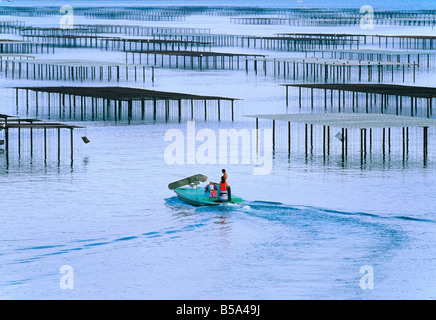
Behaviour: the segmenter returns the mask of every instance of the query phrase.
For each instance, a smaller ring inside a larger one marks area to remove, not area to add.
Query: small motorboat
[[[227,194],[220,193],[217,183],[211,183],[204,187],[200,187],[199,184],[207,181],[207,177],[201,174],[197,174],[171,183],[167,187],[175,192],[180,200],[191,205],[198,206],[218,205],[228,203],[239,204],[243,204],[243,199],[237,196],[231,194],[230,186],[227,189]]]

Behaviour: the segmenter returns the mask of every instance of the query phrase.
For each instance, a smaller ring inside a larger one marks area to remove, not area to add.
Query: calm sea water
[[[168,129],[186,130],[186,121],[178,123],[173,114],[172,121],[120,121],[74,122],[86,126],[86,135],[92,143],[78,145],[73,165],[63,159],[59,165],[52,156],[45,166],[41,154],[36,151],[33,160],[26,155],[6,166],[3,154],[0,160],[0,183],[2,190],[0,217],[0,297],[6,299],[436,299],[436,263],[435,168],[430,164],[425,168],[419,160],[420,146],[410,146],[418,158],[405,166],[395,157],[384,163],[375,159],[362,169],[355,161],[344,167],[334,155],[327,164],[318,159],[305,160],[298,151],[289,161],[285,151],[277,150],[269,175],[253,175],[254,164],[168,164],[163,156],[170,143],[163,140]],[[243,99],[235,103],[235,121],[231,123],[228,105],[222,105],[223,114],[220,122],[211,114],[208,122],[202,120],[201,105],[196,106],[196,127],[218,133],[220,129],[254,129],[254,121],[243,117],[248,114],[299,111],[292,105],[285,107],[282,80],[234,71],[156,70],[156,82],[120,84],[170,91],[228,96]],[[213,180],[219,179],[223,166],[227,169],[233,192],[245,199],[244,205],[197,208],[181,203],[167,187],[168,183],[192,174],[203,173]],[[212,32],[251,34],[273,34],[278,32],[315,30],[282,26],[247,26],[231,25],[226,17],[194,16],[178,22],[140,22],[145,25],[169,25],[211,28]],[[57,50],[53,57],[68,57],[123,61],[123,54],[94,50]],[[2,113],[16,114],[13,91],[7,88],[14,85],[35,84],[31,81],[6,80],[1,77]],[[402,29],[378,26],[373,33],[402,32],[427,34],[433,32],[431,28]],[[70,266],[74,272],[74,289],[62,289],[62,266]],[[372,289],[363,289],[361,268],[372,268],[374,279]],[[421,71],[417,84],[436,85],[431,72]],[[57,20],[28,18],[28,24],[55,25]],[[324,28],[323,31],[350,32],[350,28]],[[37,85],[65,84],[47,80]],[[411,1],[394,2],[410,8]],[[18,115],[26,116],[25,109],[19,108]],[[237,48],[218,48],[223,51],[243,49]],[[78,22],[90,22],[76,16]],[[269,52],[270,56],[286,54]],[[114,21],[121,24],[137,22]]]

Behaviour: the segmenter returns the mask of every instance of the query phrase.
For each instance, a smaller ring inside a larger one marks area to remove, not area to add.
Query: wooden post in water
[[[131,100],[132,99],[128,100],[128,122],[130,125],[130,122],[132,118],[133,105],[133,101]]]
[[[178,99],[178,122],[181,122],[181,112],[182,114],[181,105],[181,99]]]
[[[291,151],[291,123],[289,120],[288,125],[288,157],[290,157]]]
[[[403,127],[402,130],[402,144],[403,158],[403,162],[405,161],[406,149],[406,144],[405,139],[406,141],[405,132],[405,127]]]
[[[341,143],[342,149],[342,161],[344,164],[345,160],[345,129],[343,128],[341,129],[342,139],[341,141],[342,145]]]
[[[47,156],[47,128],[44,128],[44,161],[46,164]]]
[[[325,161],[326,151],[326,126],[323,126],[323,158]]]
[[[9,163],[9,130],[7,126],[7,118],[5,118],[5,145],[6,161],[7,166]]]
[[[32,158],[33,156],[33,129],[34,128],[30,127],[30,154]],[[32,125],[32,122],[31,123]]]
[[[289,94],[288,89],[289,91],[289,86],[285,86],[286,88],[286,106],[288,106],[288,100]]]
[[[256,120],[255,124],[256,128],[256,154],[260,153],[259,152],[259,129],[258,131],[259,127],[258,118],[255,118]]]
[[[308,125],[309,124],[305,123],[305,156],[307,160],[308,152]]]
[[[74,144],[73,131],[75,129],[71,128],[70,129],[70,139],[71,155],[71,164],[73,164],[74,155],[73,154],[73,148]]]
[[[156,118],[157,104],[157,103],[156,99],[153,99],[153,119],[155,122]]]
[[[428,147],[428,127],[423,127],[423,155],[424,165],[428,164],[427,163]]]
[[[60,161],[60,153],[61,141],[61,137],[60,128],[57,129],[58,133],[58,164]]]
[[[275,151],[275,120],[271,120],[273,121],[272,124],[272,150],[274,154]]]
[[[18,149],[19,159],[21,156],[21,129],[22,128],[18,127]],[[19,125],[21,122],[19,119],[18,121]]]

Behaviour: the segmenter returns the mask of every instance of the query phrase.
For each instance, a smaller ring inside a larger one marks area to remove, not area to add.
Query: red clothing
[[[227,183],[220,183],[219,189],[220,188],[219,190],[222,191],[227,191]]]

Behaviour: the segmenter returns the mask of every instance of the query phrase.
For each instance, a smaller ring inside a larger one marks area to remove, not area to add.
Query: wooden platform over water
[[[381,139],[383,159],[386,153],[391,153],[391,129],[395,128],[400,130],[403,162],[408,156],[410,139],[409,134],[409,128],[422,128],[422,150],[424,165],[427,165],[428,149],[428,129],[431,127],[436,127],[436,119],[430,119],[382,114],[350,113],[301,113],[299,114],[268,114],[248,115],[245,117],[255,118],[256,122],[256,129],[259,129],[259,119],[269,120],[272,121],[272,147],[274,152],[276,143],[276,121],[287,122],[287,142],[288,152],[290,156],[292,143],[291,128],[291,124],[304,124],[305,128],[304,141],[305,139],[305,153],[307,158],[309,148],[312,153],[314,142],[314,126],[322,127],[322,151],[324,158],[330,154],[331,137],[330,132],[330,128],[338,128],[342,130],[334,136],[341,141],[342,161],[345,162],[347,157],[349,141],[348,130],[360,131],[360,153],[362,163],[366,157],[368,150],[372,153],[374,142],[373,135],[375,130],[381,130]],[[414,142],[416,148],[418,134]],[[369,131],[369,138],[366,132]]]
[[[59,163],[61,156],[61,142],[62,132],[66,131],[70,133],[69,141],[71,165],[73,163],[74,157],[74,129],[83,129],[86,127],[66,123],[48,122],[33,118],[21,118],[4,114],[0,114],[0,127],[3,132],[4,130],[4,141],[5,147],[4,151],[6,155],[6,164],[9,165],[9,160],[12,150],[16,150],[18,157],[22,157],[24,140],[29,141],[29,149],[30,157],[33,157],[35,151],[34,144],[36,144],[38,139],[43,139],[38,143],[42,146],[45,163],[47,160],[49,140],[54,138],[57,140],[57,158]],[[11,146],[11,137],[12,133],[15,133],[15,139],[17,146]],[[34,130],[42,130],[43,134],[35,138]],[[87,143],[89,141],[85,136]]]
[[[320,78],[326,81],[342,82],[351,81],[360,81],[364,80],[368,81],[377,80],[381,82],[386,80],[385,74],[390,75],[390,80],[406,81],[406,68],[412,70],[413,74],[408,80],[415,82],[417,64],[413,63],[389,61],[353,60],[339,59],[315,58],[289,58],[285,59],[275,58],[247,58],[246,65],[246,72],[248,72],[249,66],[252,66],[257,75],[260,68],[263,67],[263,72],[266,76],[269,71],[270,74],[296,79],[300,77],[306,79],[311,77],[315,80]],[[394,70],[400,70],[400,72],[394,72]],[[248,61],[253,61],[250,65]],[[351,78],[355,75],[355,79]]]
[[[37,59],[33,56],[25,55],[9,55],[5,54],[0,56],[0,71],[4,72],[6,78],[11,77],[11,78],[40,80],[55,80],[74,81],[97,80],[101,81],[105,80],[109,81],[113,80],[118,81],[123,78],[127,81],[130,79],[136,81],[141,78],[144,83],[146,80],[146,71],[150,73],[150,77],[153,83],[155,79],[155,65],[130,64],[117,62],[71,59]]]
[[[47,87],[41,86],[35,86],[31,87],[16,87],[16,89],[23,90],[29,90],[48,93],[52,93],[100,98],[120,101],[147,100],[223,100],[234,101],[240,99],[218,96],[200,95],[181,93],[161,91],[143,89],[126,87],[105,87],[91,86],[93,87],[85,86],[51,86]]]
[[[103,114],[103,121],[109,113],[114,114],[114,120],[117,121],[121,119],[122,109],[127,107],[128,113],[127,117],[129,121],[132,119],[133,107],[140,108],[143,121],[146,110],[146,102],[151,102],[153,119],[156,120],[158,101],[164,101],[165,119],[168,122],[170,110],[170,101],[173,101],[176,105],[179,123],[184,115],[189,113],[192,119],[194,115],[194,101],[199,101],[202,103],[204,112],[204,120],[207,120],[208,108],[208,102],[214,102],[217,107],[217,112],[218,120],[221,120],[221,105],[222,101],[230,102],[231,108],[231,119],[234,120],[234,101],[239,99],[229,97],[193,94],[151,90],[127,87],[67,86],[35,87],[15,87],[17,109],[20,104],[20,92],[25,94],[25,103],[27,111],[30,104],[37,112],[41,107],[40,99],[43,93],[47,98],[43,107],[48,110],[49,117],[53,110],[58,110],[57,117],[62,118],[69,109],[69,114],[76,114],[76,107],[80,107],[81,121],[86,120],[87,106],[92,110],[90,118],[94,120],[98,119],[97,113]],[[35,92],[35,97],[29,97],[29,91]],[[182,101],[188,102],[188,105],[182,108]],[[79,103],[76,103],[76,97],[80,98]]]
[[[426,109],[426,116],[430,117],[432,113],[433,101],[436,97],[436,87],[431,87],[413,86],[392,84],[374,83],[355,83],[333,84],[308,83],[304,84],[281,84],[286,87],[286,100],[288,105],[289,93],[289,87],[296,87],[299,91],[298,96],[299,106],[301,109],[302,103],[302,89],[306,89],[310,90],[310,103],[312,110],[314,107],[315,89],[319,97],[323,99],[325,110],[330,100],[330,106],[337,105],[339,113],[347,103],[352,104],[353,112],[359,108],[359,101],[365,101],[363,106],[367,111],[374,108],[379,108],[381,113],[385,113],[387,108],[391,106],[395,108],[396,116],[404,107],[410,109],[410,116],[416,116],[418,113],[418,105]],[[389,99],[390,97],[395,99],[395,104],[390,104]],[[351,98],[345,96],[345,92],[351,93]],[[408,100],[405,99],[410,97],[410,105]],[[333,94],[337,91],[337,95]]]
[[[240,67],[241,60],[251,58],[265,58],[265,55],[259,54],[229,53],[205,51],[207,52],[191,51],[152,51],[130,50],[126,50],[126,62],[129,62],[129,56],[131,56],[132,63],[135,63],[135,59],[141,63],[145,60],[146,64],[153,64],[163,67],[172,68],[195,69],[203,70],[204,69],[239,69]],[[145,58],[141,57],[145,54]]]
[[[436,87],[410,86],[406,85],[384,84],[367,83],[365,84],[282,84],[282,86],[289,86],[305,88],[321,89],[336,90],[341,90],[358,92],[379,94],[388,95],[406,96],[410,97],[427,98],[436,98]]]

